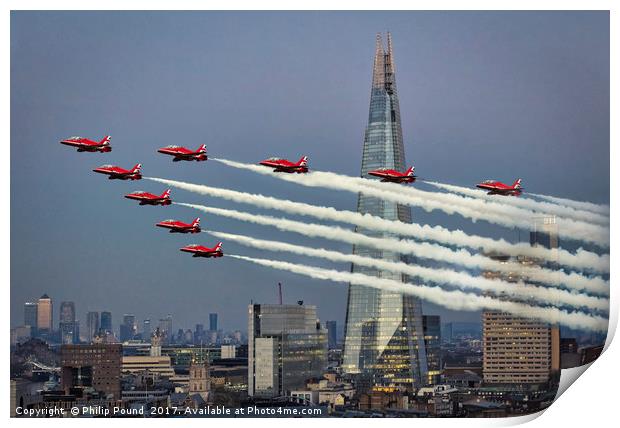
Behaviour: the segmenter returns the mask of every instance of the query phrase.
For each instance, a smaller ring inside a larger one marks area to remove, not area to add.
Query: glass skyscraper
[[[356,285],[349,285],[345,331],[345,343],[342,369],[357,376],[357,383],[362,390],[378,386],[401,386],[409,388],[426,383],[428,369],[424,344],[421,304],[417,297]],[[361,176],[369,179],[368,171],[380,168],[391,168],[404,171],[406,167],[398,99],[395,78],[391,34],[387,33],[387,52],[384,48],[381,35],[377,34],[368,124],[364,140]],[[367,213],[387,219],[411,223],[410,207],[359,194],[357,212]],[[357,246],[353,246],[353,253],[368,257],[407,262],[406,257],[396,253]],[[351,271],[405,282],[409,279],[402,274],[354,265]],[[356,232],[375,237],[394,236],[387,233],[368,230],[357,227]]]

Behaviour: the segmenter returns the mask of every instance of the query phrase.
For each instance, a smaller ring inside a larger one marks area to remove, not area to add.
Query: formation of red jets
[[[185,161],[195,161],[199,162],[208,160],[206,145],[202,144],[196,151],[177,145],[169,145],[156,150],[165,155],[173,156],[172,162]],[[273,168],[273,172],[290,173],[300,174],[309,172],[307,156],[303,156],[296,162],[292,162],[286,159],[273,157],[259,162],[260,165]],[[110,144],[111,137],[107,135],[100,142],[81,137],[70,137],[59,142],[62,144],[77,148],[77,152],[98,152],[102,153],[111,152],[112,148]],[[142,166],[139,162],[130,169],[126,169],[113,165],[103,165],[93,170],[94,172],[107,175],[109,180],[140,180],[142,176],[141,171]],[[369,171],[368,175],[379,178],[384,182],[403,183],[412,183],[416,181],[415,169],[412,165],[404,172],[388,168],[382,168]],[[495,180],[485,180],[475,186],[479,188],[488,191],[488,195],[518,196],[522,194],[521,179],[517,179],[511,186]],[[127,194],[125,198],[139,201],[139,205],[165,206],[173,204],[170,195],[171,191],[167,189],[160,196],[144,191],[137,191]],[[157,227],[168,229],[170,233],[200,233],[200,219],[196,218],[190,223],[172,219],[162,221],[156,224]],[[212,248],[194,244],[183,247],[179,251],[191,253],[195,257],[215,258],[224,256],[221,242]]]

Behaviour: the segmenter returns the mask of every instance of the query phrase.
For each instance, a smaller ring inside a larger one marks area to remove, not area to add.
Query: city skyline
[[[248,300],[276,303],[278,282],[283,282],[285,302],[303,300],[320,308],[319,317],[344,323],[347,285],[321,282],[226,260],[200,264],[179,256],[178,246],[189,243],[185,237],[171,240],[153,228],[154,222],[173,217],[189,220],[196,213],[178,208],[145,210],[127,205],[119,195],[137,188],[161,190],[150,182],[135,186],[104,182],[87,171],[109,161],[126,167],[143,160],[146,174],[264,193],[349,209],[356,205],[354,196],[294,188],[246,174],[232,174],[212,161],[183,170],[154,154],[155,148],[169,142],[206,143],[210,154],[252,162],[268,155],[310,155],[311,166],[357,176],[362,132],[367,111],[374,29],[388,27],[395,36],[407,158],[422,176],[437,177],[451,183],[466,184],[491,175],[501,180],[524,174],[527,190],[607,203],[609,199],[608,160],[609,137],[608,14],[584,13],[578,21],[571,12],[506,15],[499,13],[379,13],[372,19],[362,13],[334,13],[304,17],[308,26],[293,30],[296,14],[263,14],[264,20],[233,34],[214,24],[211,14],[133,15],[59,13],[47,21],[45,13],[12,13],[12,165],[11,325],[21,325],[21,305],[47,292],[56,302],[75,301],[78,319],[85,321],[87,312],[110,310],[117,323],[126,312],[157,321],[170,312],[184,326],[207,322],[208,313],[219,312],[221,324],[241,329]],[[113,153],[83,157],[58,147],[57,140],[77,133],[92,137],[112,134]],[[516,239],[517,232],[415,210],[416,221],[472,230],[485,235]],[[95,49],[67,32],[65,22],[96,29],[92,38],[114,29],[112,38]],[[211,217],[205,223],[222,230],[290,239],[284,234]],[[270,23],[282,24],[291,34],[291,49],[271,30],[257,43],[248,40]],[[479,320],[480,312],[455,313],[424,303],[424,312],[455,320]],[[172,35],[179,24],[213,23],[208,32],[193,24],[185,35]],[[80,63],[89,71],[71,79],[63,74],[68,66]],[[289,68],[282,74],[269,59],[279,53]],[[229,23],[244,25],[247,17],[215,14]],[[461,145],[477,148],[463,168]],[[174,190],[179,200],[204,202],[201,197]],[[175,91],[155,95],[149,90],[160,85],[176,87]],[[548,42],[533,52],[528,45],[535,36]],[[250,85],[257,94],[265,102],[253,102],[244,92]],[[301,41],[326,27],[330,30],[318,40]],[[345,71],[346,81],[327,72],[333,66]],[[140,78],[138,64],[150,64],[153,71]],[[174,54],[167,47],[189,44],[187,49]],[[240,52],[227,52],[227,43],[243,47]],[[231,208],[235,205],[209,199],[208,203]],[[145,30],[144,37],[131,32],[135,25]],[[319,42],[324,36],[333,39],[329,47]],[[503,53],[506,43],[514,48],[510,56]],[[180,113],[173,113],[169,105],[183,106]],[[46,67],[31,67],[34,60],[45,63]],[[319,241],[303,238],[302,243],[316,245]],[[365,29],[344,34],[359,24]],[[432,30],[433,23],[443,30],[441,35]],[[574,182],[576,169],[584,178]],[[528,36],[517,30],[528,25]],[[215,84],[229,87],[224,93]],[[210,245],[208,236],[198,238]],[[240,117],[244,126],[234,126]],[[557,127],[558,121],[571,127]]]

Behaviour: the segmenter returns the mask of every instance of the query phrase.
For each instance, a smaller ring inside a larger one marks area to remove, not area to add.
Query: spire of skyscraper
[[[346,372],[357,375],[359,389],[364,390],[376,386],[401,386],[413,388],[426,382],[427,364],[423,336],[421,305],[419,300],[411,296],[350,284],[348,295],[343,366]],[[383,45],[381,34],[377,34],[368,122],[364,140],[361,176],[367,178],[369,170],[381,168],[389,168],[401,170],[406,168],[399,107],[395,81],[392,39],[388,32],[387,39],[387,53]],[[367,213],[387,219],[411,223],[411,212],[410,207],[359,194],[357,210],[361,213]],[[391,252],[356,246],[353,250],[355,254],[395,261],[407,261],[406,257]],[[400,274],[354,265],[351,271],[406,282],[407,278]],[[358,228],[356,232],[375,237],[382,237],[390,234]]]
[[[373,71],[373,88],[380,88],[384,86],[384,62],[385,54],[383,49],[383,45],[382,38],[379,32],[376,37],[376,42],[374,62]]]

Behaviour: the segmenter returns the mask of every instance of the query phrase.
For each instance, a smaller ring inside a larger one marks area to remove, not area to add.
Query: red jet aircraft
[[[163,205],[161,206],[169,205],[173,202],[170,198],[170,189],[168,189],[159,196],[143,191],[139,191],[133,192],[125,196],[125,198],[136,200],[140,201],[139,205]]]
[[[475,186],[481,189],[487,190],[489,195],[519,196],[522,192],[521,181],[523,181],[519,178],[514,182],[512,186],[507,185],[501,182],[493,180],[487,180],[480,183]]]
[[[285,159],[277,158],[270,158],[259,162],[259,164],[265,166],[274,168],[274,172],[297,173],[308,173],[307,159],[308,160],[307,156],[303,156],[297,163],[293,163]]]
[[[104,174],[109,176],[108,179],[133,180],[139,180],[142,178],[141,171],[142,164],[137,164],[129,170],[124,169],[114,165],[103,165],[93,170],[94,172]]]
[[[200,218],[196,218],[189,224],[176,220],[171,219],[169,220],[165,220],[156,224],[156,226],[169,229],[169,233],[190,233],[194,234],[196,233],[200,233]]]
[[[181,160],[190,161],[206,161],[208,158],[206,152],[206,146],[207,145],[203,144],[195,151],[179,146],[175,145],[171,145],[158,149],[158,152],[164,154],[174,156],[173,162],[183,161]]]
[[[90,140],[89,139],[77,136],[71,137],[59,142],[62,144],[74,147],[77,147],[77,151],[80,152],[88,151],[89,152],[111,152],[112,149],[109,143],[111,138],[109,135],[98,142]]]
[[[368,172],[369,175],[381,178],[381,182],[407,183],[413,183],[417,177],[414,174],[415,167],[410,167],[403,173],[393,169],[384,168],[373,170]]]
[[[221,257],[224,255],[222,251],[222,242],[219,242],[214,248],[210,248],[200,245],[194,244],[186,246],[180,249],[180,251],[185,252],[192,253],[194,257],[203,257],[208,258],[215,257],[213,258]]]

